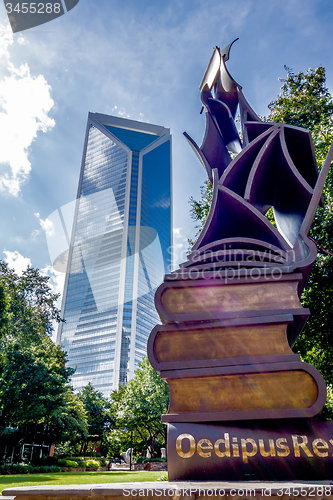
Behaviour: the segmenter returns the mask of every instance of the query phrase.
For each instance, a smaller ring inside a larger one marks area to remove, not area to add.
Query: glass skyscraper
[[[68,365],[77,369],[71,380],[75,389],[79,390],[89,382],[107,396],[122,383],[126,383],[133,375],[138,363],[146,353],[147,340],[151,330],[159,320],[154,305],[154,294],[165,273],[170,271],[171,263],[171,138],[169,129],[158,126],[90,112],[88,120],[67,268],[62,307],[62,316],[66,321],[59,326],[57,342],[63,345],[68,354]]]

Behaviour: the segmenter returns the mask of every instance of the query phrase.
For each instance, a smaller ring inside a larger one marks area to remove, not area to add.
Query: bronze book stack
[[[302,274],[284,274],[277,282],[273,274],[266,273],[255,281],[251,278],[182,280],[173,281],[170,274],[156,292],[155,301],[163,325],[157,325],[152,331],[148,346],[148,356],[152,365],[168,383],[170,390],[170,403],[168,414],[163,416],[163,422],[195,422],[271,418],[312,417],[320,411],[326,399],[326,386],[319,372],[312,366],[301,361],[299,355],[292,353],[291,346],[309,316],[309,310],[302,307],[298,293],[299,284],[302,279]]]

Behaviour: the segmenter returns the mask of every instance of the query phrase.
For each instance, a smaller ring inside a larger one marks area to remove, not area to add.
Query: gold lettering
[[[242,456],[244,463],[247,463],[248,461],[248,457],[250,457],[254,456],[257,452],[258,447],[257,446],[256,442],[253,439],[249,438],[247,439],[241,439]],[[247,444],[253,445],[252,446],[252,451],[248,451],[247,448]]]
[[[300,457],[300,447],[308,457],[313,457],[313,455],[307,447],[306,445],[308,441],[308,440],[307,436],[303,435],[298,436],[296,435],[292,435],[292,439],[294,448],[295,457]],[[297,438],[301,438],[302,440],[300,443]]]
[[[220,439],[215,442],[214,447],[215,454],[219,457],[230,457],[230,442],[229,433],[225,433],[224,435],[224,439]],[[225,446],[225,451],[223,452],[220,451],[220,444],[224,444]]]
[[[287,439],[285,438],[278,438],[276,441],[276,447],[282,450],[284,450],[283,452],[279,451],[277,451],[277,456],[281,457],[285,457],[289,455],[290,453],[290,449],[286,444],[282,444],[283,442],[287,443]]]
[[[239,452],[239,447],[237,443],[237,438],[235,437],[232,438],[233,443],[234,443],[236,444],[232,444],[233,454],[234,457],[240,457]]]
[[[179,435],[176,441],[176,450],[179,456],[183,458],[191,458],[195,452],[195,447],[196,445],[195,440],[193,436],[189,434],[182,434],[180,435]],[[188,452],[184,453],[182,449],[182,443],[183,439],[188,439],[190,442],[190,448]]]
[[[202,439],[198,442],[197,447],[197,451],[200,456],[204,458],[208,458],[211,457],[211,452],[204,452],[207,450],[212,450],[213,448],[213,446],[210,440],[206,439]]]
[[[319,450],[326,450],[329,448],[328,444],[325,440],[318,438],[314,440],[312,444],[313,451],[317,456],[322,457],[326,457],[328,456],[328,452],[322,452]]]
[[[274,440],[270,439],[269,440],[269,444],[270,450],[266,452],[264,447],[264,443],[263,439],[259,439],[259,448],[260,454],[264,457],[274,456],[276,455],[274,443]]]

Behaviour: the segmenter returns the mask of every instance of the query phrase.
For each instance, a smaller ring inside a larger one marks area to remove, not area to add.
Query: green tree
[[[85,415],[78,405],[72,404],[75,399],[69,381],[74,370],[65,367],[66,357],[65,352],[51,341],[50,336],[53,330],[53,322],[61,320],[56,305],[57,295],[52,293],[47,277],[41,275],[36,269],[28,268],[20,277],[4,263],[0,261],[0,324],[2,324],[0,340],[0,437],[6,427],[10,426],[19,429],[20,438],[39,439],[51,442],[63,439],[74,433],[76,429],[82,432],[86,431]]]
[[[88,435],[88,422],[87,413],[82,402],[74,392],[73,393],[72,387],[67,384],[65,390],[62,395],[63,399],[63,403],[54,408],[52,412],[52,417],[50,421],[50,433],[52,436],[50,440],[54,443],[61,443],[65,442],[71,446],[75,446],[78,441],[85,439]]]
[[[200,199],[196,200],[192,196],[189,201],[191,206],[190,211],[191,218],[196,222],[196,227],[198,230],[196,237],[198,236],[204,225],[208,216],[212,200],[213,192],[213,187],[209,179],[206,179],[203,186],[200,187]],[[189,243],[192,247],[195,242],[189,239]]]
[[[161,423],[161,415],[167,412],[169,401],[169,392],[167,384],[161,379],[159,374],[152,367],[147,358],[144,358],[135,373],[134,379],[130,380],[127,386],[122,386],[118,391],[114,391],[111,395],[111,411],[117,427],[124,430],[127,426],[128,431],[132,430],[134,439],[146,444],[152,456],[154,455],[156,442],[159,441],[164,445],[166,438],[166,426]]]
[[[94,451],[98,442],[102,442],[104,433],[110,421],[108,409],[108,400],[104,397],[102,393],[98,391],[90,383],[82,389],[78,394],[78,398],[82,404],[87,416],[87,426],[88,434],[84,436],[81,442],[81,447],[80,454],[86,454],[89,445]]]
[[[324,190],[324,197],[325,207],[318,207],[309,235],[317,243],[318,255],[306,288],[302,297],[303,306],[310,308],[311,316],[294,347],[295,351],[300,353],[303,359],[317,367],[329,384],[333,385],[333,235],[333,206],[332,202],[333,192],[333,170],[331,166]],[[316,70],[310,69],[305,73],[301,72],[295,74],[292,70],[286,67],[287,77],[281,80],[283,84],[278,98],[269,105],[270,112],[268,119],[306,128],[311,132],[313,138],[316,157],[319,169],[322,165],[333,141],[333,101],[326,84],[325,68],[319,66]]]
[[[283,84],[281,88],[281,92],[277,99],[269,104],[270,113],[267,118],[263,117],[269,121],[280,122],[308,129],[311,132],[314,144],[317,162],[321,166],[333,141],[333,126],[332,128],[333,106],[332,97],[326,85],[326,81],[325,68],[321,66],[314,70],[310,69],[305,73],[301,72],[295,74],[291,69],[285,66],[288,76],[284,79],[280,79]]]
[[[2,283],[0,281],[0,339],[2,339],[6,333],[5,329],[8,323],[9,317],[9,298]]]

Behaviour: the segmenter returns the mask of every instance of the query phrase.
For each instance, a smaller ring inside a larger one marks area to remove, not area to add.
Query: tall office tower
[[[126,383],[133,375],[138,363],[146,353],[147,340],[151,330],[159,320],[154,305],[154,292],[163,279],[163,275],[171,269],[171,139],[169,129],[158,126],[110,116],[89,113],[67,268],[62,307],[62,316],[66,321],[59,326],[57,342],[63,344],[68,354],[68,365],[77,369],[71,380],[75,389],[79,390],[89,382],[107,396],[122,383]]]

